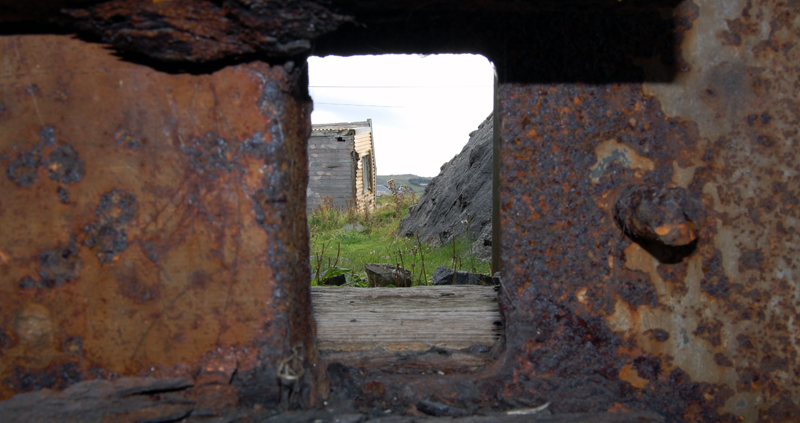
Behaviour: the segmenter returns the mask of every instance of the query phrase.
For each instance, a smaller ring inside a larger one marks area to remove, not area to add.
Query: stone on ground
[[[490,276],[467,272],[457,271],[454,278],[454,270],[441,265],[434,271],[430,282],[434,285],[494,285],[498,283]]]
[[[371,287],[383,287],[392,285],[396,287],[408,287],[412,286],[412,280],[410,271],[391,264],[386,264],[372,263],[365,266],[366,273]]]

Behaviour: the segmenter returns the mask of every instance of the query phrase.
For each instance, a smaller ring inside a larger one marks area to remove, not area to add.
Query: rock
[[[259,418],[250,418],[236,421],[241,421],[267,423],[309,423],[318,422],[341,423],[362,423],[369,420],[367,416],[360,414],[350,412],[325,409],[323,410],[311,409],[313,410],[293,411],[283,412],[279,414],[271,416],[265,419]]]
[[[459,417],[468,416],[470,413],[466,410],[435,401],[427,400],[422,400],[416,404],[416,408],[420,411],[426,414],[437,417],[447,416],[452,417]]]
[[[342,227],[342,230],[346,232],[356,231],[357,232],[362,233],[367,231],[367,228],[365,227],[359,223],[354,223],[356,224],[347,224]]]
[[[79,382],[60,392],[44,389],[34,392],[19,394],[8,400],[0,402],[0,419],[4,422],[51,422],[78,423],[108,421],[131,423],[141,421],[159,422],[178,421],[188,416],[195,408],[195,402],[185,394],[192,384],[189,380],[182,378],[161,379],[151,378],[121,378],[114,381],[94,380]]]
[[[391,264],[386,264],[373,263],[365,265],[365,269],[371,287],[383,287],[391,285],[398,287],[408,287],[412,286],[411,272],[410,271]]]
[[[329,285],[340,286],[345,284],[346,282],[346,276],[343,274],[339,274],[341,275],[334,276],[323,280],[322,283],[324,285]]]
[[[492,208],[493,130],[493,122],[491,114],[470,136],[469,140],[463,150],[449,162],[442,165],[440,174],[429,183],[418,203],[412,208],[399,225],[398,233],[405,236],[418,236],[424,241],[436,246],[446,244],[459,235],[467,235],[473,242],[472,251],[479,259],[491,259]]]
[[[500,283],[489,276],[480,274],[465,272],[455,272],[455,284],[454,279],[453,270],[441,265],[434,271],[430,282],[434,285],[495,285]]]
[[[492,248],[491,233],[488,233],[487,238],[476,240],[472,245],[470,249],[470,253],[477,259],[483,261],[490,261],[492,256]],[[491,223],[489,230],[491,232]]]

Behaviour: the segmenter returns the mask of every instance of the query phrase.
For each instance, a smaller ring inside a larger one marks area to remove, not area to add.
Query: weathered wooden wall
[[[354,135],[332,135],[330,136],[311,136],[308,141],[309,173],[309,184],[307,190],[307,212],[313,212],[323,201],[323,197],[332,197],[334,204],[338,209],[343,210],[354,205],[356,194],[355,180],[356,176],[356,166],[354,154]],[[343,142],[336,139],[342,138]]]
[[[310,182],[307,192],[308,200],[307,211],[312,212],[320,205],[325,197],[331,197],[336,208],[343,210],[352,207],[360,213],[373,209],[376,205],[375,182],[375,165],[371,121],[328,124],[315,124],[308,142]],[[364,162],[367,155],[372,169],[372,190],[364,191]]]
[[[366,210],[372,210],[376,205],[376,170],[372,129],[370,126],[370,131],[355,135],[355,150],[358,154],[360,158],[357,168],[356,181],[356,191],[358,210],[362,213]],[[372,182],[372,189],[365,189],[364,184],[365,163],[372,168],[371,176]],[[364,160],[368,154],[369,160]]]

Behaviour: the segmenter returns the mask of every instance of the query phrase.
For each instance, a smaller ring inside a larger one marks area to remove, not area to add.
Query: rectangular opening
[[[371,157],[369,154],[362,157],[362,165],[363,185],[364,193],[367,193],[373,190],[372,183],[372,164]]]
[[[493,125],[494,70],[488,60],[480,56],[428,55],[310,59],[310,91],[315,102],[312,135],[309,145],[309,221],[311,240],[312,301],[317,325],[317,344],[323,358],[344,363],[371,365],[436,363],[438,368],[461,369],[485,365],[502,334],[502,324],[491,266],[494,132]],[[323,143],[325,130],[355,130],[349,157],[342,151],[342,163],[348,158],[355,160],[349,208],[328,211],[318,198],[326,198],[325,184],[337,181],[324,165],[335,162]],[[402,226],[418,210],[442,208],[433,218]],[[370,148],[366,148],[357,126],[369,123]],[[382,265],[388,276],[374,275]],[[376,202],[362,201],[370,193]]]

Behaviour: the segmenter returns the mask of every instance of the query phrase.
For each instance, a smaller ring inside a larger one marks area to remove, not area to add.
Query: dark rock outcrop
[[[454,271],[442,265],[440,265],[434,272],[431,278],[431,283],[434,285],[496,285],[500,283],[490,276],[474,273],[457,271],[454,276]]]
[[[122,378],[114,381],[96,380],[80,382],[60,392],[47,389],[17,395],[6,401],[0,402],[0,422],[50,422],[81,423],[109,421],[134,423],[140,421],[159,422],[178,421],[190,415],[197,407],[196,402],[189,397],[187,388],[192,387],[192,382],[184,378],[166,379],[144,378]]]
[[[473,251],[480,258],[488,260],[491,256],[492,207],[493,123],[491,114],[479,125],[478,129],[470,134],[470,139],[462,151],[449,162],[442,166],[440,174],[432,180],[426,188],[422,197],[401,222],[399,228],[399,234],[406,236],[419,236],[423,241],[436,245],[446,244],[455,237],[463,234],[474,240]]]
[[[327,278],[323,280],[322,285],[331,286],[341,286],[345,284],[346,282],[346,277],[344,274],[340,274],[332,277]]]
[[[372,263],[365,266],[366,273],[371,287],[383,287],[391,285],[398,287],[408,287],[412,286],[412,280],[410,271],[391,264],[382,264]]]

